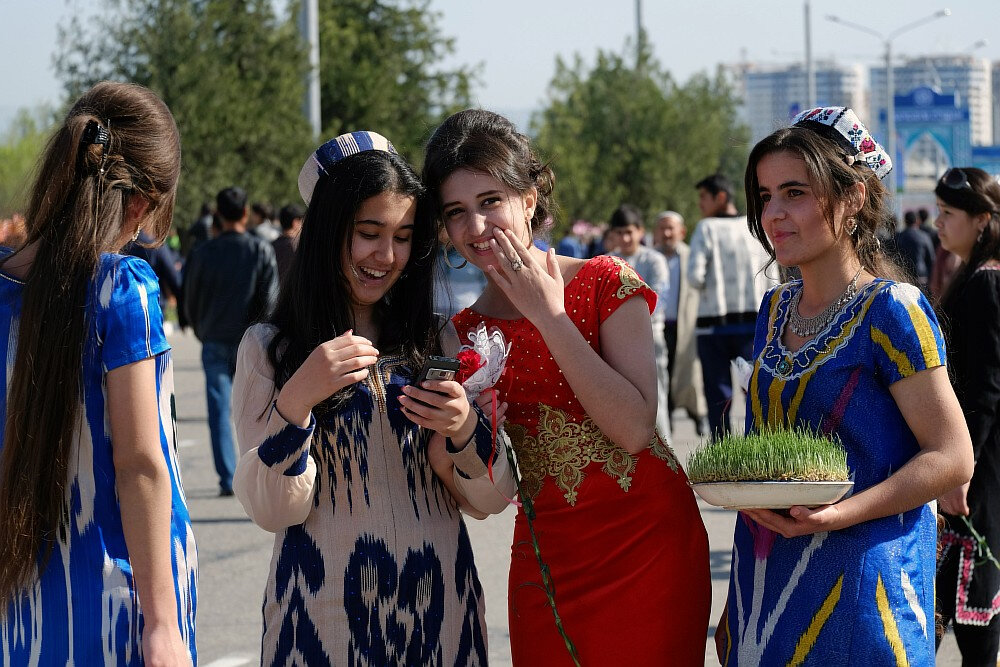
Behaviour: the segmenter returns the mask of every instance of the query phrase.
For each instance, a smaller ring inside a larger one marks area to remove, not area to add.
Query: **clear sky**
[[[445,64],[482,63],[481,84],[474,93],[482,106],[508,112],[533,110],[543,105],[557,54],[569,58],[577,52],[590,61],[598,49],[622,50],[635,31],[635,2],[627,0],[432,0],[432,7],[442,15],[439,24],[443,33],[456,39],[456,53]],[[801,60],[804,52],[803,0],[643,0],[643,22],[658,58],[681,82],[697,71],[712,70],[720,63],[754,62],[780,64]],[[875,38],[824,19],[829,12],[886,34],[947,6],[953,15],[919,27],[893,41],[895,53],[906,56],[946,53],[968,53],[1000,61],[1000,0],[873,0],[863,3],[832,3],[812,1],[813,58],[873,64],[882,56],[884,46]],[[5,124],[16,109],[59,100],[60,87],[53,70],[52,57],[58,48],[56,25],[72,13],[90,14],[101,4],[96,0],[0,0],[0,124]],[[990,43],[972,50],[973,45],[985,38]],[[276,0],[281,7],[290,0]]]

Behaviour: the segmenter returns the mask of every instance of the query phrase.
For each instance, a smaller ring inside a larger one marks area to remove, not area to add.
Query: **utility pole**
[[[644,35],[642,25],[642,0],[636,0],[635,4],[636,26],[636,68],[637,72],[641,68],[642,54],[644,47]]]
[[[804,5],[805,37],[805,60],[807,83],[807,103],[806,108],[811,109],[817,107],[816,96],[816,91],[815,68],[812,57],[811,40],[811,31],[810,0],[805,0]]]
[[[304,103],[304,114],[309,122],[311,127],[314,140],[319,140],[321,131],[321,117],[319,71],[320,66],[319,57],[319,23],[318,0],[302,0],[299,18],[299,26],[303,41],[307,45],[309,68],[306,78],[306,93]]]

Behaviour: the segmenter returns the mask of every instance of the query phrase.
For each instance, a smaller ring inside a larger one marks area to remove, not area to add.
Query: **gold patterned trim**
[[[568,413],[540,403],[537,436],[530,436],[522,425],[507,423],[505,427],[517,457],[524,493],[534,500],[540,491],[546,476],[552,477],[570,505],[575,505],[579,487],[585,476],[584,469],[592,463],[603,463],[602,471],[616,481],[625,493],[629,491],[638,459],[613,443],[589,417],[578,423],[570,420]],[[654,434],[650,449],[653,456],[665,462],[675,474],[680,469],[675,455],[658,434]]]
[[[396,368],[406,365],[406,359],[401,355],[385,355],[378,358],[374,367],[365,381],[369,387],[378,407],[379,412],[384,415],[387,411],[387,386],[391,381],[391,374]]]
[[[612,259],[619,269],[619,278],[622,284],[614,295],[618,298],[623,300],[628,298],[641,288],[646,286],[645,282],[641,279],[634,269],[629,264],[619,257],[612,257]]]

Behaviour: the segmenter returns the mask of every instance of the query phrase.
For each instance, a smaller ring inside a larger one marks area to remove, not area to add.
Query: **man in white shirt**
[[[752,359],[752,348],[757,312],[765,292],[772,283],[762,272],[770,258],[749,231],[746,217],[738,214],[733,199],[733,186],[722,174],[714,174],[695,184],[699,194],[699,207],[704,217],[697,225],[691,239],[688,272],[691,285],[700,292],[697,326],[697,347],[701,363],[710,429],[714,438],[730,432],[730,426],[726,410],[732,397],[730,362],[737,357]]]
[[[682,407],[695,423],[696,432],[700,436],[708,434],[707,412],[703,391],[703,382],[701,365],[697,355],[695,329],[698,310],[699,292],[691,287],[688,275],[688,260],[690,248],[684,241],[686,229],[683,217],[677,212],[668,210],[660,213],[657,218],[653,234],[653,246],[666,258],[668,270],[668,287],[664,295],[664,333],[667,349],[670,384],[668,404],[671,415],[676,407]]]

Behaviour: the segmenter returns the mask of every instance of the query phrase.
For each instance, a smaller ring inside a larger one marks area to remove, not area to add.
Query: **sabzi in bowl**
[[[708,504],[735,509],[748,508],[786,508],[796,505],[814,506],[836,502],[844,497],[853,487],[847,463],[847,454],[840,442],[801,427],[793,429],[770,428],[742,436],[728,435],[717,441],[700,446],[688,457],[687,474],[693,488]]]

